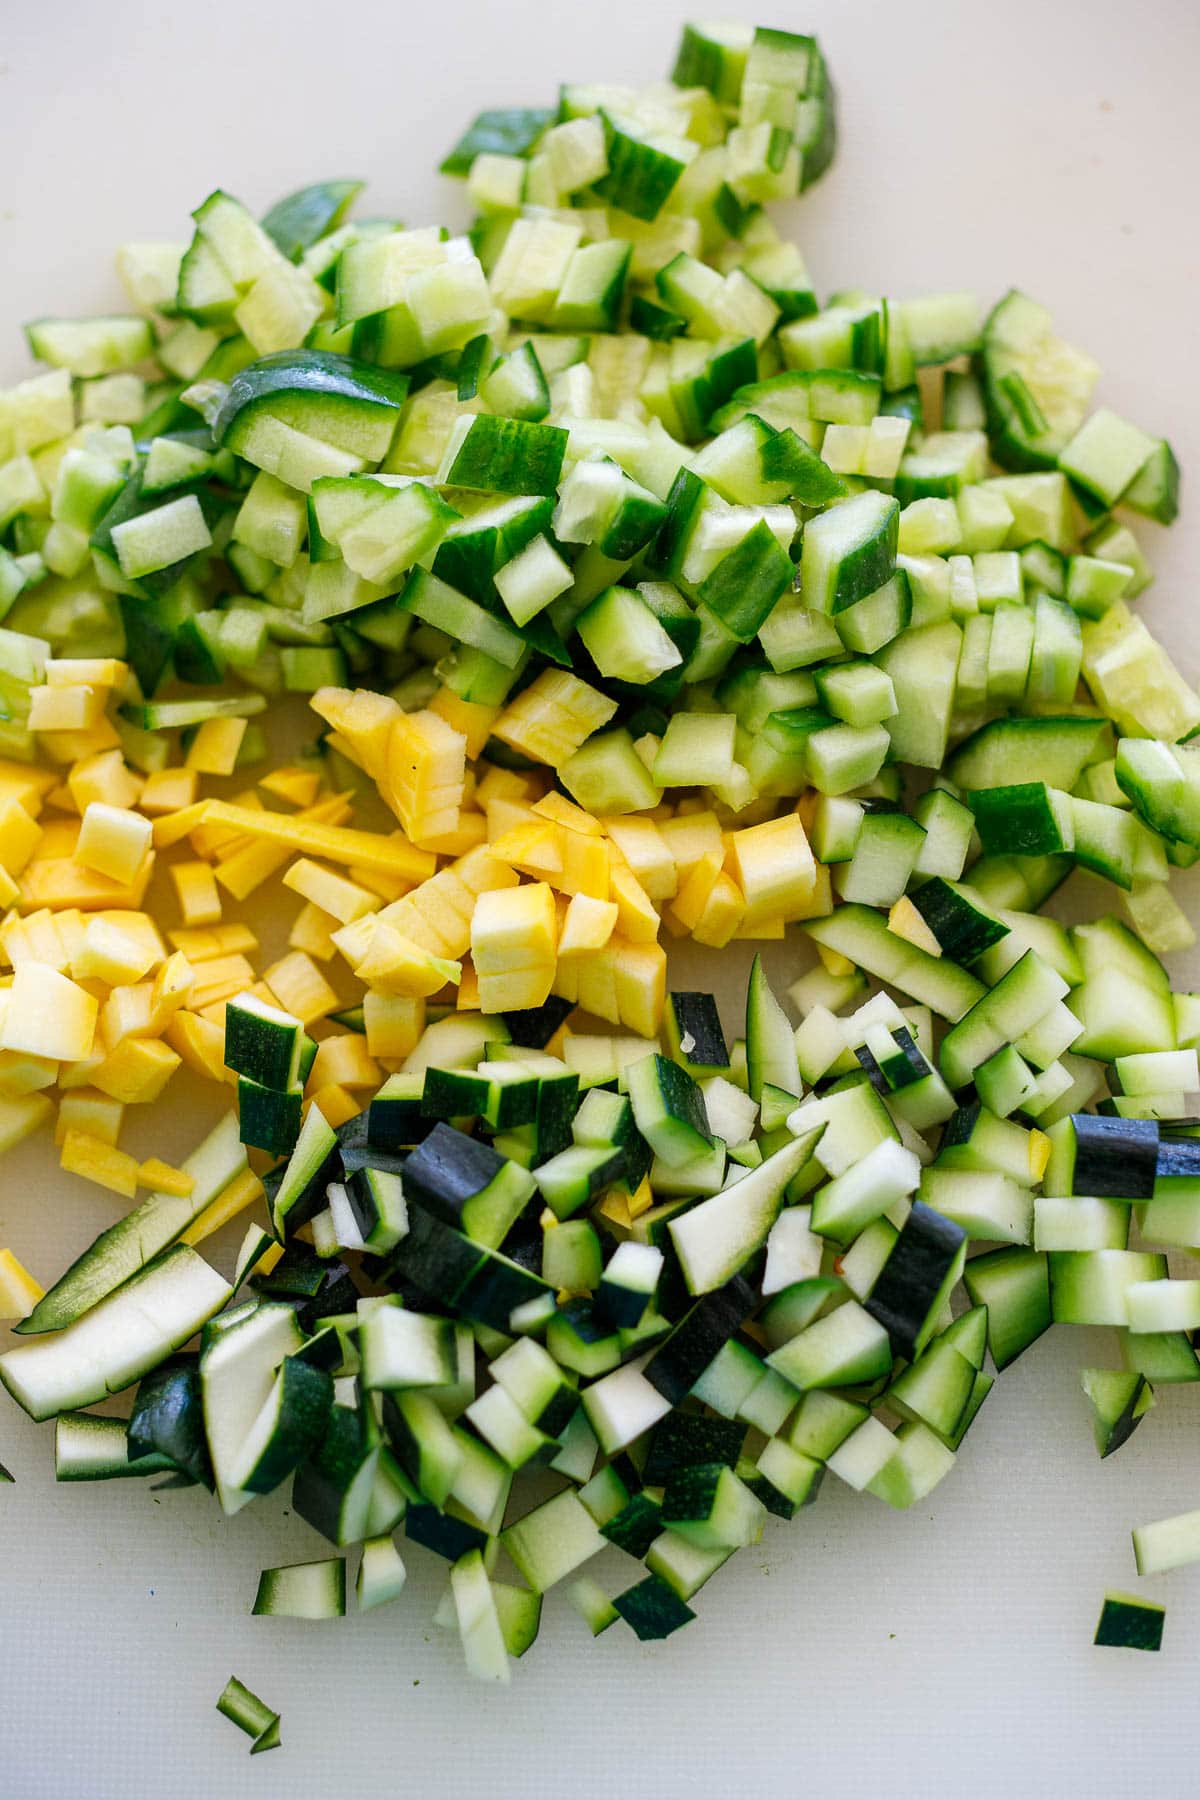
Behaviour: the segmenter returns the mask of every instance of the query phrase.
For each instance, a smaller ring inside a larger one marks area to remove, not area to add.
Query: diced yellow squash
[[[76,909],[68,908],[46,916],[52,920],[66,963],[63,971],[74,975],[73,962],[82,950],[89,917]],[[155,928],[143,912],[118,912],[93,914],[124,931],[127,936],[147,945],[147,952],[153,959],[162,954],[162,947]],[[150,927],[148,937],[142,930],[143,925]]]
[[[139,1165],[138,1176],[139,1186],[158,1192],[184,1197],[194,1191],[195,1177],[184,1169],[169,1164],[156,1157],[145,1160]]]
[[[9,963],[15,968],[25,963],[43,964],[64,973],[70,960],[64,943],[55,923],[54,915],[47,910],[37,910],[22,918],[15,914],[8,915],[0,927],[0,939]]]
[[[11,876],[19,876],[35,852],[44,832],[17,798],[9,797],[0,801],[0,866]]]
[[[935,957],[942,956],[941,944],[911,900],[906,896],[901,896],[890,908],[888,918],[888,930]]]
[[[723,948],[732,938],[746,916],[746,902],[737,884],[728,873],[721,871],[710,890],[699,917],[691,930],[696,942],[715,948]]]
[[[255,978],[255,971],[247,959],[239,952],[195,965],[192,972],[193,979],[188,999],[189,1006],[198,1011],[223,999],[227,999],[251,986]]]
[[[853,961],[834,949],[818,943],[816,947],[819,959],[829,974],[839,978],[855,973],[855,966]]]
[[[534,1008],[543,1004],[552,989],[554,977],[554,964],[547,964],[520,970],[510,970],[490,975],[476,972],[480,1007],[488,1013]]]
[[[156,816],[176,813],[194,804],[198,788],[198,776],[193,768],[168,768],[148,774],[137,803],[140,810],[148,815]]]
[[[610,892],[610,846],[604,837],[587,835],[565,828],[561,833],[562,871],[552,884],[568,895],[583,894],[600,901],[608,900]]]
[[[301,951],[320,961],[330,961],[338,949],[332,934],[336,921],[312,902],[306,902],[294,920],[288,935],[288,945],[290,949]]]
[[[97,1000],[74,981],[55,970],[31,962],[16,968],[0,1033],[0,1047],[61,1061],[82,1059],[90,1055],[99,1010]]]
[[[33,861],[74,856],[81,823],[79,817],[69,818],[51,818],[43,820],[43,835],[37,847]]]
[[[639,880],[618,854],[612,858],[610,869],[610,895],[618,910],[616,929],[625,937],[636,942],[653,942],[657,940],[660,926],[659,914]]]
[[[460,811],[456,827],[452,830],[441,832],[428,832],[422,839],[422,846],[441,856],[459,857],[487,842],[486,816],[480,812],[465,808]]]
[[[121,1102],[88,1087],[83,1087],[63,1095],[59,1102],[55,1130],[55,1142],[60,1144],[68,1130],[78,1131],[111,1145],[118,1143],[125,1108]]]
[[[471,921],[477,898],[481,893],[516,888],[520,876],[481,846],[420,884],[400,900],[387,906],[378,916],[420,946],[450,960],[461,960],[471,943]]]
[[[767,941],[779,941],[786,937],[786,925],[782,919],[765,919],[748,928],[743,921],[734,932],[734,938],[738,940]]]
[[[534,803],[532,810],[540,816],[587,836],[602,837],[605,831],[601,822],[556,791],[551,791]]]
[[[478,896],[471,922],[471,953],[477,975],[503,974],[509,971],[552,964],[556,955],[557,924],[553,893],[546,882],[495,890]]]
[[[76,848],[76,859],[87,867],[122,883],[132,883],[151,848],[152,828],[149,821],[134,811],[110,806],[100,802],[91,802],[85,810]]]
[[[339,1003],[337,995],[310,957],[303,952],[293,951],[263,971],[263,977],[281,1007],[307,1026],[337,1009]]]
[[[119,808],[131,808],[139,803],[144,787],[143,779],[127,767],[119,747],[100,749],[92,754],[76,759],[67,777],[68,785],[78,811],[82,814],[90,803],[97,802]]]
[[[355,690],[327,687],[318,690],[311,698],[310,704],[315,712],[329,723],[356,753],[361,766],[376,778],[383,773],[386,762],[388,737],[393,723],[401,711],[397,702],[388,696],[367,690]]]
[[[134,878],[126,884],[87,866],[73,857],[35,858],[24,872],[21,883],[23,904],[30,908],[77,908],[89,911],[117,908],[139,909],[153,873],[154,856],[146,856]]]
[[[0,1322],[11,1323],[26,1317],[43,1297],[45,1291],[9,1249],[1,1249],[0,1254]]]
[[[569,901],[559,935],[558,958],[582,955],[602,949],[611,937],[618,921],[618,905],[613,902],[594,899],[584,893],[576,893]]]
[[[189,999],[195,983],[195,970],[182,951],[176,951],[166,959],[156,973],[152,989],[150,1035],[161,1035],[172,1017]]]
[[[307,858],[300,858],[291,865],[283,876],[283,885],[299,894],[343,925],[379,909],[378,897],[345,877]]]
[[[508,889],[494,890],[478,897],[471,923],[471,952],[479,987],[480,1005],[486,1013],[541,1006],[551,990],[555,969],[557,918],[552,889],[544,882]]]
[[[62,767],[70,767],[100,754],[120,751],[120,737],[110,720],[104,715],[94,725],[84,730],[64,730],[44,733],[39,746],[47,761]],[[140,779],[136,783],[140,792]]]
[[[613,937],[603,954],[612,958],[616,968],[618,1023],[641,1036],[651,1038],[660,1029],[665,1002],[667,962],[665,950],[657,943],[630,943]]]
[[[170,866],[169,873],[174,886],[181,915],[186,926],[191,927],[213,924],[220,921],[222,914],[221,898],[211,866],[200,859],[175,862]]]
[[[219,801],[207,802],[206,823],[220,825],[293,851],[341,864],[353,863],[422,880],[434,872],[435,858],[392,835],[388,837],[369,832],[327,825],[294,815],[257,811]]]
[[[390,904],[412,890],[414,883],[406,878],[376,870],[366,869],[356,864],[347,864],[347,876],[357,885],[376,895],[385,904]]]
[[[181,809],[168,811],[164,816],[155,819],[153,826],[153,840],[156,848],[169,848],[203,828],[208,809],[213,802],[205,800],[193,801]]]
[[[344,1087],[330,1082],[319,1089],[312,1097],[310,1104],[316,1105],[330,1126],[335,1129],[363,1111],[363,1103]]]
[[[417,1047],[425,1027],[425,1002],[419,998],[410,998],[367,991],[363,1000],[365,1036],[370,1055],[386,1060],[399,1060],[409,1055]]]
[[[4,1154],[18,1142],[41,1127],[52,1115],[53,1103],[46,1094],[34,1093],[20,1098],[0,1099],[0,1154]]]
[[[1033,1185],[1040,1183],[1046,1169],[1053,1147],[1050,1138],[1039,1129],[1035,1128],[1030,1130],[1029,1153],[1029,1164],[1030,1180]]]
[[[105,1050],[100,1034],[97,1030],[91,1055],[73,1062],[61,1063],[59,1069],[58,1086],[61,1094],[72,1093],[90,1086],[92,1075],[104,1060]]]
[[[467,756],[473,759],[481,754],[491,734],[493,725],[502,709],[465,700],[448,687],[441,687],[429,701],[429,710],[437,714],[465,738]]]
[[[72,687],[78,685],[88,685],[111,689],[122,686],[129,674],[129,666],[117,658],[51,658],[45,664],[45,682],[50,687]]]
[[[724,857],[723,847],[706,851],[688,870],[675,897],[664,909],[664,918],[688,932],[692,932],[699,920],[712,890],[723,871]]]
[[[55,787],[57,779],[53,772],[0,756],[0,800],[17,799],[35,818],[40,810],[45,795]]]
[[[310,1092],[315,1092],[328,1083],[351,1090],[360,1089],[375,1090],[383,1079],[379,1063],[370,1055],[363,1033],[347,1032],[324,1039],[319,1045],[307,1083]]]
[[[546,792],[546,777],[541,770],[513,770],[490,764],[481,764],[477,770],[476,803],[486,811],[494,801],[502,799],[530,806]]]
[[[199,726],[187,750],[186,767],[200,774],[227,776],[234,772],[248,723],[245,718],[219,717],[203,721]]]
[[[359,919],[330,933],[330,941],[352,969],[356,968],[368,954],[371,942],[381,918],[376,915],[366,915]]]
[[[147,1103],[157,1099],[182,1060],[180,1055],[160,1038],[126,1038],[112,1049],[92,1075],[92,1083],[103,1092],[128,1104]]]
[[[635,1191],[628,1197],[628,1210],[632,1221],[653,1207],[655,1203],[653,1191],[648,1177],[644,1175]]]
[[[224,1030],[190,1010],[180,1009],[170,1019],[163,1034],[166,1041],[188,1067],[198,1074],[220,1082],[232,1081],[236,1079],[224,1066]]]
[[[616,703],[566,670],[548,668],[508,704],[493,725],[493,735],[523,755],[557,768],[591,735],[609,721],[617,711]]]
[[[581,1008],[597,1017],[619,1023],[620,1018],[616,966],[612,956],[605,951],[594,954],[591,958],[571,962],[568,966],[576,971],[576,991],[574,995],[564,995],[563,998],[573,998]]]
[[[724,856],[724,844],[719,821],[714,813],[704,810],[691,813],[678,813],[673,818],[660,822],[659,830],[676,865],[680,882],[703,857],[716,850]]]
[[[464,790],[467,738],[438,713],[426,709],[411,713],[401,713],[392,721],[387,742],[386,763],[379,786],[383,797],[392,808],[409,838],[419,845],[428,837],[456,829]]]
[[[163,940],[153,919],[144,910],[122,909],[112,909],[101,912],[98,916],[141,944],[148,959],[148,967],[153,968],[166,959],[167,953]],[[83,941],[83,934],[88,922],[83,915],[71,912],[61,912],[55,916],[58,929],[72,955],[76,954]]]
[[[231,922],[208,929],[177,928],[168,932],[169,939],[174,948],[184,954],[191,963],[199,963],[234,953],[253,954],[259,947],[257,937],[250,927],[239,922]]]
[[[60,1165],[64,1171],[77,1174],[126,1198],[133,1198],[137,1190],[139,1165],[137,1158],[81,1131],[69,1130],[64,1137],[61,1150]]]
[[[81,948],[71,959],[72,973],[77,980],[98,979],[114,986],[139,982],[149,971],[155,960],[154,953],[141,938],[125,931],[101,915],[93,915],[85,929]]]
[[[308,808],[314,803],[320,790],[321,782],[320,771],[291,766],[287,766],[270,772],[259,780],[259,787],[276,797],[300,809]]]
[[[494,845],[517,828],[535,825],[544,831],[547,827],[526,801],[500,795],[488,801],[485,808],[488,843]]]
[[[491,840],[488,847],[492,856],[512,868],[540,879],[560,876],[563,866],[563,832],[553,823],[535,819],[527,823],[520,823]]]
[[[107,690],[85,684],[61,687],[40,686],[29,689],[28,725],[30,730],[46,732],[89,730],[103,716],[108,699]]]
[[[732,833],[730,841],[736,876],[745,898],[745,914],[748,924],[770,917],[792,917],[810,901],[816,877],[816,865],[803,824],[794,812]]]
[[[468,1011],[480,1011],[479,990],[479,982],[472,962],[468,956],[461,965],[462,971],[455,997],[455,1010]]]
[[[101,1008],[97,1040],[107,1051],[113,1049],[126,1037],[149,1037],[153,1035],[153,985],[150,981],[111,989]]]
[[[364,985],[385,993],[430,998],[448,983],[456,985],[461,977],[461,962],[436,957],[386,923],[376,920],[364,958],[355,966],[355,974]]]
[[[204,1241],[262,1197],[264,1191],[262,1183],[253,1170],[247,1168],[242,1170],[190,1224],[181,1235],[180,1241],[194,1246]]]
[[[289,854],[287,850],[269,842],[245,841],[220,860],[215,872],[215,878],[236,900],[243,900],[277,873],[285,865]]]
[[[197,823],[190,830],[191,843],[196,854],[211,861],[231,854],[253,841],[246,833],[225,821],[215,821],[209,816],[216,801],[198,802],[201,809]],[[238,794],[230,804],[238,808],[239,812],[262,813],[266,810],[258,793],[251,789]],[[156,842],[159,829],[156,825]]]
[[[627,1233],[631,1230],[632,1224],[629,1208],[629,1196],[624,1189],[611,1187],[604,1190],[593,1210],[611,1226],[616,1228],[616,1234]]]
[[[619,850],[629,868],[651,901],[672,898],[678,887],[678,872],[675,857],[657,824],[648,817],[635,815],[605,819],[604,823],[609,837]]]
[[[21,892],[19,884],[0,865],[0,905],[11,905],[19,900]]]
[[[20,1097],[45,1090],[54,1085],[58,1078],[60,1070],[59,1062],[51,1058],[10,1050],[0,1050],[0,1094],[10,1098]]]

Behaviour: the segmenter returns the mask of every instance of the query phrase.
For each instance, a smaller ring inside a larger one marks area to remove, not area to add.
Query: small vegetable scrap
[[[249,1754],[254,1755],[280,1746],[279,1715],[273,1711],[236,1678],[231,1676],[216,1703],[218,1711],[254,1740]]]

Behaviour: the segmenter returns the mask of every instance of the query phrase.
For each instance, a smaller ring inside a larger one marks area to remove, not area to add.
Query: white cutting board
[[[657,1649],[617,1627],[594,1645],[560,1597],[549,1597],[542,1636],[504,1692],[467,1685],[455,1641],[429,1623],[444,1565],[416,1549],[401,1604],[313,1627],[247,1616],[261,1566],[323,1553],[321,1539],[271,1498],[225,1523],[204,1494],[154,1494],[138,1483],[55,1489],[50,1432],[0,1402],[0,1454],[18,1480],[0,1493],[0,1789],[14,1800],[113,1800],[168,1791],[178,1800],[395,1791],[434,1797],[734,1793],[1117,1797],[1194,1795],[1200,1570],[1145,1584],[1169,1606],[1159,1658],[1090,1647],[1104,1587],[1134,1585],[1129,1526],[1200,1505],[1198,1391],[1166,1391],[1134,1442],[1104,1466],[1095,1458],[1075,1370],[1110,1354],[1102,1335],[1058,1329],[1001,1379],[949,1480],[915,1514],[897,1515],[828,1481],[817,1505],[733,1561],[698,1598],[699,1622]],[[899,295],[946,288],[1027,286],[1107,368],[1102,398],[1172,440],[1190,479],[1200,464],[1197,379],[1200,14],[1185,0],[1012,0],[998,8],[967,0],[815,0],[810,8],[780,7],[763,22],[820,32],[841,94],[842,151],[832,172],[796,211],[797,231],[821,292],[851,284]],[[16,332],[24,318],[119,305],[110,252],[122,239],[181,235],[188,210],[220,183],[257,208],[319,176],[368,176],[371,211],[462,221],[461,196],[430,171],[467,119],[483,105],[552,102],[558,79],[645,80],[668,71],[682,12],[621,0],[591,8],[519,2],[239,4],[9,3],[0,35],[0,378],[28,373]],[[0,1234],[47,1281],[121,1208],[78,1180],[61,1176],[44,1141],[3,1164]],[[1145,529],[1160,578],[1141,604],[1194,680],[1200,673],[1196,625],[1197,514],[1168,534]],[[249,1762],[247,1741],[212,1708],[231,1670],[282,1712],[283,1751]],[[203,1112],[180,1092],[140,1141],[167,1155],[198,1136]],[[736,1023],[745,959],[729,953],[715,965],[688,958],[687,984],[720,987],[729,1027]],[[600,1578],[632,1580],[635,1566],[613,1550]]]

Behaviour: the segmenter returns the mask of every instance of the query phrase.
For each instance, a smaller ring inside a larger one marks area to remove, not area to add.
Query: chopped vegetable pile
[[[640,89],[565,85],[556,108],[483,113],[445,159],[476,211],[469,233],[349,216],[361,183],[322,182],[255,216],[220,189],[197,207],[191,240],[121,248],[128,313],[28,326],[43,372],[0,394],[0,1095],[0,1148],[53,1120],[63,1168],[136,1203],[44,1291],[9,1250],[0,1253],[0,1314],[18,1323],[0,1378],[33,1419],[55,1418],[60,1480],[154,1475],[210,1488],[227,1514],[278,1488],[337,1552],[359,1545],[358,1607],[395,1600],[406,1578],[394,1531],[447,1560],[441,1623],[457,1627],[470,1672],[501,1681],[537,1637],[542,1595],[561,1581],[589,1628],[667,1637],[732,1553],[813,1500],[826,1473],[899,1509],[924,1499],[950,1470],[998,1374],[1056,1321],[1113,1328],[1113,1365],[1081,1376],[1100,1455],[1122,1446],[1164,1386],[1199,1380],[1200,1280],[1172,1277],[1167,1252],[1200,1248],[1200,995],[1174,991],[1159,956],[1195,942],[1168,878],[1200,856],[1200,700],[1133,606],[1153,576],[1129,515],[1170,523],[1180,477],[1167,440],[1091,402],[1100,371],[1028,296],[816,294],[802,257],[764,209],[815,181],[833,157],[835,95],[816,40],[778,30],[688,26],[671,81]],[[756,956],[734,1039],[709,992],[671,988],[666,941],[689,936],[715,953],[736,940],[815,945],[782,997]],[[182,1063],[238,1099],[180,1168],[120,1147],[125,1108],[157,1102]],[[346,1558],[264,1569],[254,1613],[325,1619],[346,1612]],[[1139,1574],[1200,1558],[1200,1513],[1137,1531]],[[1161,1607],[1111,1593],[1095,1641],[1158,1649]],[[1078,868],[1106,880],[1100,917],[1069,929],[1040,910]],[[278,1743],[278,1716],[233,1679],[218,1705],[265,1750]],[[282,762],[270,702],[307,695],[318,740]],[[285,954],[265,957],[243,903],[297,897]],[[230,1280],[197,1248],[252,1212]],[[122,1418],[85,1410],[131,1390]]]

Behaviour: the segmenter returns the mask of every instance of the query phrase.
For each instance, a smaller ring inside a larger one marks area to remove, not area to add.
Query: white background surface
[[[502,1693],[467,1686],[454,1642],[428,1624],[443,1566],[414,1549],[403,1602],[368,1616],[309,1627],[247,1617],[260,1567],[323,1552],[321,1540],[271,1499],[224,1523],[207,1497],[124,1484],[54,1489],[50,1427],[33,1428],[7,1400],[0,1411],[0,1453],[19,1483],[0,1492],[0,1789],[15,1800],[332,1792],[489,1795],[718,1794],[763,1788],[781,1795],[1182,1796],[1196,1793],[1195,1670],[1200,1644],[1200,1570],[1147,1583],[1169,1606],[1161,1657],[1090,1648],[1103,1588],[1134,1585],[1129,1526],[1200,1504],[1198,1391],[1166,1390],[1133,1444],[1102,1466],[1095,1458],[1075,1370],[1110,1347],[1061,1327],[1001,1379],[947,1483],[915,1514],[897,1515],[828,1481],[817,1506],[737,1558],[699,1597],[700,1621],[664,1646],[642,1648],[619,1626],[593,1646],[580,1621],[552,1594],[541,1638]],[[820,291],[853,284],[897,294],[971,285],[990,299],[1014,282],[1034,291],[1106,366],[1103,399],[1171,437],[1190,476],[1200,465],[1197,371],[1200,14],[1183,0],[1016,0],[986,8],[973,0],[820,0],[773,11],[768,22],[820,32],[841,93],[842,148],[834,170],[799,208],[797,230]],[[369,176],[369,210],[461,220],[460,199],[430,168],[483,104],[552,102],[558,78],[644,80],[668,71],[682,13],[634,0],[571,7],[470,1],[175,5],[9,3],[0,40],[0,307],[6,380],[26,373],[15,330],[23,318],[116,303],[110,252],[124,238],[183,235],[187,211],[219,182],[259,209],[309,178]],[[47,1281],[119,1208],[58,1171],[42,1142],[3,1166],[0,1235]],[[1150,545],[1161,575],[1142,607],[1197,678],[1195,513]],[[231,1670],[283,1712],[283,1752],[249,1762],[247,1741],[211,1709]],[[196,1137],[200,1115],[171,1111],[153,1146],[178,1151]],[[725,957],[721,976],[732,997],[742,969]],[[614,1583],[634,1567],[611,1550]]]

